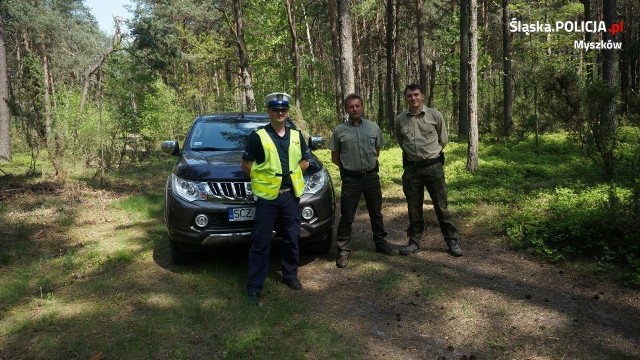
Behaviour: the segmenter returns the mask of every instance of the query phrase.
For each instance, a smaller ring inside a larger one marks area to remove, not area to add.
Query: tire
[[[318,236],[318,239],[310,244],[310,250],[315,254],[322,255],[327,254],[330,250],[332,245],[333,239],[333,227],[327,231],[327,234],[322,234]]]
[[[190,254],[182,250],[178,244],[174,240],[169,239],[169,248],[171,260],[172,264],[176,265],[180,265],[187,264],[192,260]]]

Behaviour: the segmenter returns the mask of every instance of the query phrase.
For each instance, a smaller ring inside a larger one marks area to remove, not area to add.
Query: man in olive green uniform
[[[457,232],[448,208],[447,191],[443,167],[444,161],[443,149],[448,142],[448,135],[442,114],[438,111],[424,106],[424,94],[422,88],[416,84],[410,84],[405,87],[405,99],[409,108],[397,116],[395,124],[395,135],[403,153],[403,162],[404,172],[402,177],[403,189],[407,201],[410,224],[407,233],[409,238],[408,244],[399,251],[401,255],[408,255],[419,250],[421,246],[421,238],[424,231],[424,218],[423,211],[424,189],[426,188],[432,201],[442,234],[447,244],[449,253],[454,256],[462,256],[462,250],[458,244]]]
[[[337,242],[338,256],[335,265],[340,268],[346,267],[351,250],[350,246],[353,220],[361,197],[363,194],[369,215],[376,251],[388,255],[392,254],[393,250],[385,238],[387,234],[384,228],[382,213],[382,195],[378,170],[378,158],[380,150],[384,143],[382,132],[376,123],[363,118],[363,100],[361,96],[356,94],[350,94],[345,99],[344,103],[349,119],[335,128],[328,147],[332,152],[332,162],[339,166],[342,183],[341,196],[341,215],[337,232]]]

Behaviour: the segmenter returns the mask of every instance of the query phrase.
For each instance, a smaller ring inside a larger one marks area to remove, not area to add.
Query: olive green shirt
[[[396,119],[395,126],[395,136],[401,148],[406,155],[408,161],[418,161],[437,158],[444,147],[448,142],[448,135],[442,114],[437,110],[424,106],[419,114],[413,115],[407,110],[399,114]]]
[[[363,118],[360,124],[356,126],[349,120],[337,126],[334,130],[328,145],[329,149],[340,154],[341,165],[345,169],[353,171],[368,171],[372,170],[376,167],[378,158],[376,148],[381,148],[384,144],[384,139],[380,128],[376,123]]]

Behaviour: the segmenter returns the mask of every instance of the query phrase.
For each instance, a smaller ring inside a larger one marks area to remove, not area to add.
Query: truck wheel
[[[318,240],[311,244],[311,249],[313,253],[321,255],[327,254],[331,248],[333,237],[333,227],[327,231],[327,234],[322,234],[318,236]]]
[[[189,263],[191,259],[190,254],[182,250],[176,242],[170,239],[169,240],[169,246],[171,261],[174,265],[181,265]]]

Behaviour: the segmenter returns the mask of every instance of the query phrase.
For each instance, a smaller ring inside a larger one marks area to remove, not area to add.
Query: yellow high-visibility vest
[[[272,200],[277,198],[282,181],[282,168],[280,159],[275,144],[265,129],[262,128],[256,131],[261,141],[264,151],[265,157],[265,161],[261,164],[253,163],[250,174],[252,190],[255,195],[268,200]],[[304,189],[304,180],[302,170],[298,164],[302,160],[302,156],[299,131],[290,128],[290,141],[288,151],[290,175],[292,181],[294,194],[297,198],[302,196]]]

